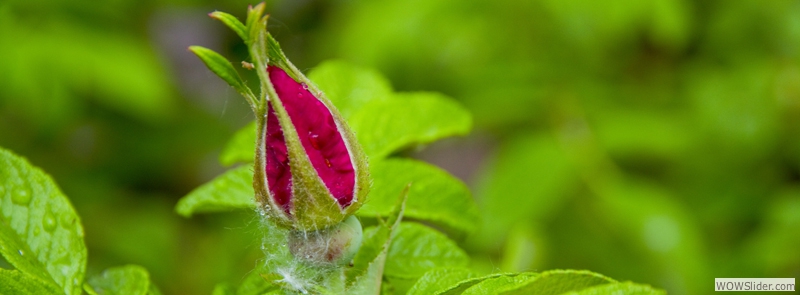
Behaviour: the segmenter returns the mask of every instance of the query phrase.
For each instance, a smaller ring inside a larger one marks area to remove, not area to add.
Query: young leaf
[[[624,295],[667,295],[665,291],[652,288],[651,286],[631,283],[632,282],[624,282],[622,283],[617,283],[600,285],[583,289],[579,291],[574,291],[561,294],[564,295],[603,295],[607,294]]]
[[[497,288],[511,284],[511,285],[527,281],[539,275],[535,273],[514,273],[512,274],[494,274],[482,277],[465,280],[454,285],[437,294],[446,295],[473,294],[497,294]]]
[[[226,145],[221,154],[219,159],[221,164],[226,166],[230,166],[237,163],[253,163],[255,156],[256,129],[255,120],[236,132]]]
[[[530,294],[553,295],[558,295],[566,292],[582,290],[594,286],[612,283],[616,283],[616,281],[602,275],[588,271],[568,270],[552,270],[541,273],[533,279],[504,286],[496,286],[503,291],[501,294]]]
[[[196,54],[206,65],[214,73],[225,81],[238,92],[245,97],[253,108],[258,107],[258,102],[255,96],[239,75],[238,73],[230,62],[222,56],[212,50],[199,46],[190,46],[189,50]]]
[[[67,295],[80,294],[85,271],[87,253],[83,238],[84,233],[79,218],[69,202],[49,176],[23,159],[0,147],[0,224],[3,228],[0,232],[0,253],[10,263],[20,271],[47,281],[55,282]],[[34,263],[32,259],[14,257],[27,255],[35,258],[39,263]],[[46,273],[49,278],[43,277]]]
[[[349,294],[377,294],[381,289],[381,284],[386,258],[392,239],[395,235],[398,227],[403,216],[408,193],[408,185],[402,191],[401,195],[394,208],[386,220],[376,227],[370,228],[364,231],[364,241],[359,251],[354,258],[353,267],[346,270],[346,285]]]
[[[469,112],[450,98],[437,93],[423,92],[414,93],[399,93],[386,100],[374,100],[364,105],[358,112],[354,113],[349,121],[350,125],[370,159],[380,159],[410,145],[429,143],[442,138],[459,135],[466,135],[472,128],[472,118]]]
[[[135,265],[126,265],[126,266],[110,268],[106,270],[101,274],[89,278],[86,288],[87,292],[96,294],[111,295],[115,294],[126,295],[158,295],[162,293],[151,283],[149,273],[143,267]]]
[[[466,267],[469,262],[469,256],[454,242],[441,233],[424,225],[409,222],[405,222],[400,224],[397,234],[392,240],[387,257],[384,274],[388,277],[411,279],[417,279],[430,270],[437,267]]]
[[[349,119],[352,115],[363,107],[367,103],[374,100],[384,100],[390,98],[392,94],[392,89],[389,81],[374,69],[362,68],[340,60],[332,60],[321,63],[310,72],[308,76],[336,107],[345,119]]]
[[[389,159],[382,161],[373,161],[370,167],[373,178],[373,185],[368,202],[355,214],[365,217],[385,216],[391,211],[396,192],[400,190],[409,183],[413,184],[410,189],[405,213],[405,217],[428,221],[463,234],[472,232],[477,226],[479,219],[478,210],[467,187],[457,179],[441,169],[426,163],[414,160],[404,159]]]
[[[421,277],[417,281],[407,293],[407,295],[421,295],[438,294],[462,281],[475,277],[475,273],[470,270],[463,268],[436,268],[427,272]]]
[[[253,174],[252,167],[248,165],[243,165],[228,171],[209,182],[202,185],[191,192],[180,200],[176,206],[176,212],[185,217],[190,217],[192,214],[200,212],[214,212],[255,207],[254,191],[252,185]]]
[[[240,22],[237,18],[227,13],[219,11],[216,11],[209,14],[209,16],[222,22],[231,29],[245,41],[245,44],[248,39],[248,35],[247,30],[244,24]]]
[[[43,295],[54,294],[63,294],[61,290],[50,282],[44,281],[41,278],[27,274],[18,270],[8,270],[0,268],[0,294],[39,294]]]

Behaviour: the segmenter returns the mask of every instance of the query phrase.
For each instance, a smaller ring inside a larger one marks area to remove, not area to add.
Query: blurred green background
[[[573,0],[509,1],[414,0],[338,1],[268,1],[269,27],[297,67],[305,70],[334,57],[384,72],[398,91],[439,91],[459,100],[475,114],[474,134],[405,152],[445,168],[471,186],[483,212],[482,230],[459,242],[473,255],[474,267],[485,272],[539,270],[558,268],[590,269],[614,278],[652,284],[676,294],[709,294],[714,277],[800,277],[800,32],[800,1]],[[6,0],[0,2],[0,143],[53,175],[83,218],[89,250],[89,274],[130,262],[148,267],[159,287],[168,294],[208,294],[217,282],[239,283],[261,255],[252,212],[201,215],[185,220],[172,211],[177,199],[224,170],[216,158],[231,134],[253,118],[244,100],[210,72],[185,47],[202,44],[238,61],[246,58],[246,50],[234,33],[205,15],[217,9],[242,17],[249,2],[197,0],[138,1]]]

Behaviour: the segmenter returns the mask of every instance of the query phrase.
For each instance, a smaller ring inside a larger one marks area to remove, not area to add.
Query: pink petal
[[[266,143],[266,171],[268,186],[273,199],[287,214],[290,213],[292,189],[292,176],[289,164],[289,161],[285,139],[277,117],[271,103],[268,106]]]
[[[271,81],[295,128],[302,144],[314,168],[328,189],[342,207],[348,206],[352,202],[355,183],[355,173],[351,159],[343,138],[336,125],[333,116],[328,108],[308,90],[307,86],[292,79],[283,69],[270,65],[267,70]],[[270,125],[268,121],[268,130]]]

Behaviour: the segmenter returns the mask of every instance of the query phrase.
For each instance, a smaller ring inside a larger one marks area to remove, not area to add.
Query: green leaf
[[[479,294],[526,294],[549,295],[558,295],[565,292],[578,291],[595,286],[616,283],[613,279],[589,271],[569,270],[552,270],[541,273],[530,273],[496,274],[465,280],[451,286],[444,291],[436,294],[458,295]]]
[[[409,295],[421,295],[438,294],[462,281],[470,279],[474,277],[475,273],[467,269],[461,268],[436,268],[427,272],[421,277],[417,281],[407,293]]]
[[[381,289],[381,285],[386,258],[393,237],[395,236],[401,220],[403,216],[408,193],[408,185],[402,191],[394,209],[377,227],[368,228],[364,232],[364,239],[361,248],[354,258],[353,267],[346,269],[346,287],[349,294],[377,294]]]
[[[651,286],[632,283],[633,282],[623,282],[621,283],[617,283],[600,285],[583,289],[579,291],[574,291],[561,294],[564,295],[604,295],[608,294],[621,295],[667,295],[665,291],[652,288]]]
[[[443,234],[426,226],[416,223],[405,222],[400,224],[398,231],[391,243],[384,272],[386,276],[410,279],[415,279],[420,277],[428,271],[437,267],[466,267],[469,262],[469,257],[458,245]]]
[[[438,93],[422,92],[414,93],[399,93],[386,100],[373,100],[362,107],[358,112],[354,113],[349,121],[351,127],[368,156],[372,159],[378,159],[383,158],[399,150],[415,144],[426,144],[442,138],[459,135],[466,135],[472,128],[472,118],[469,112],[463,107],[450,98]]]
[[[53,281],[67,294],[80,294],[85,271],[87,253],[83,238],[84,233],[78,216],[67,199],[49,176],[23,159],[0,147],[0,206],[0,228],[0,252],[6,260],[21,271],[46,281]],[[35,263],[32,258],[20,258],[15,256],[34,256],[39,263]]]
[[[209,16],[222,22],[231,29],[239,35],[246,43],[248,39],[248,35],[247,30],[244,24],[235,17],[227,13],[219,11],[216,11],[209,14]]]
[[[384,216],[390,213],[397,193],[403,189],[408,183],[412,183],[406,206],[405,217],[428,221],[463,234],[473,232],[479,221],[478,211],[468,188],[460,181],[446,172],[432,165],[420,161],[405,159],[388,159],[383,161],[373,161],[370,166],[373,184],[368,200],[356,213],[360,216],[369,217]]]
[[[29,248],[29,247],[5,221],[0,217],[0,252],[6,260],[18,270],[26,274],[35,276],[54,286],[57,286],[56,282],[52,280],[45,267],[37,258]]]
[[[583,289],[603,284],[616,283],[616,281],[602,275],[588,271],[568,270],[553,270],[544,272],[533,278],[522,283],[509,284],[503,287],[497,286],[504,291],[499,294],[529,294],[552,295],[558,295],[566,292],[583,290]],[[469,294],[468,291],[463,294]]]
[[[349,119],[352,115],[360,109],[367,103],[374,100],[384,100],[390,98],[392,94],[392,89],[388,80],[377,71],[373,69],[359,67],[341,60],[330,60],[322,63],[313,69],[308,76],[335,106],[345,119]]]
[[[458,283],[437,294],[448,295],[471,294],[496,294],[498,289],[504,286],[513,285],[527,281],[539,275],[535,273],[513,273],[511,274],[494,274],[482,277],[465,280]]]
[[[212,50],[199,46],[190,46],[189,49],[201,59],[211,71],[221,78],[247,99],[251,106],[255,108],[257,101],[255,96],[239,75],[231,63],[225,58]]]
[[[122,295],[156,295],[160,294],[157,288],[151,283],[149,274],[143,267],[135,265],[125,265],[127,266],[117,267],[107,269],[101,274],[88,278],[88,285],[96,294],[107,295],[119,294]]]
[[[8,270],[0,268],[0,294],[39,294],[43,295],[50,294],[63,294],[61,290],[50,282],[44,281],[41,278],[27,274],[17,270]]]
[[[237,163],[251,163],[255,160],[256,136],[256,125],[255,121],[253,121],[236,132],[226,145],[221,154],[219,159],[221,164],[226,166],[230,166]]]
[[[200,186],[181,199],[176,206],[176,212],[185,217],[190,217],[192,214],[200,212],[211,212],[228,211],[237,209],[254,208],[255,206],[254,191],[252,185],[253,174],[252,167],[248,165],[244,165],[230,170],[221,175],[209,182]]]

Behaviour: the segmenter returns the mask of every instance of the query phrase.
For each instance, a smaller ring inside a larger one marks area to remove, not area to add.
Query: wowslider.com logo
[[[795,291],[795,278],[715,278],[715,291]]]

